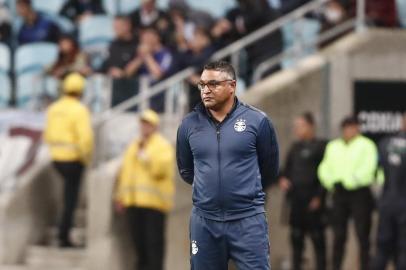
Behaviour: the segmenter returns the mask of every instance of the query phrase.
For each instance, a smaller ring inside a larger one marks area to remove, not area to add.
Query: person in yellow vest
[[[140,138],[135,140],[128,148],[125,153],[123,163],[119,173],[116,185],[115,198],[115,203],[116,211],[121,212],[125,212],[130,227],[133,240],[135,245],[137,261],[136,269],[162,270],[164,265],[165,229],[165,222],[167,213],[173,208],[173,198],[175,190],[174,185],[174,167],[175,155],[173,147],[163,136],[158,133],[159,117],[155,111],[147,110],[140,115]]]
[[[91,123],[90,114],[86,107],[80,102],[85,86],[85,80],[79,73],[70,73],[64,80],[62,84],[63,92],[63,96],[48,107],[46,125],[44,132],[44,138],[49,147],[53,164],[64,180],[64,204],[62,217],[59,226],[59,243],[60,247],[73,247],[69,235],[72,225],[73,214],[77,204],[79,193],[82,174],[86,165],[90,162],[93,149],[93,133]]]
[[[332,224],[334,236],[333,253],[333,270],[341,270],[347,236],[347,228],[349,219],[351,216],[354,220],[355,229],[359,243],[361,270],[368,270],[370,258],[370,234],[372,214],[374,200],[370,188],[374,181],[378,162],[378,155],[377,148],[373,141],[360,134],[360,130],[358,121],[356,117],[348,117],[343,120],[341,125],[342,131],[342,138],[335,139],[327,145],[324,157],[318,169],[318,174],[322,185],[333,194]]]

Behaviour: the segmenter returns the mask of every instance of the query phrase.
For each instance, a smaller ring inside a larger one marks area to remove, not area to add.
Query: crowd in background
[[[61,80],[68,72],[76,71],[86,76],[95,73],[105,73],[114,79],[112,106],[115,105],[137,93],[138,78],[142,75],[148,76],[153,84],[187,67],[196,67],[197,74],[188,79],[190,89],[189,93],[190,107],[194,106],[199,99],[198,92],[193,90],[200,70],[214,52],[224,47],[310,1],[306,0],[236,0],[234,6],[218,19],[206,11],[191,8],[187,0],[169,0],[167,10],[159,9],[155,0],[143,0],[138,8],[126,15],[117,15],[114,20],[115,39],[111,43],[107,54],[102,60],[101,64],[95,65],[91,55],[84,53],[78,42],[78,25],[87,17],[106,13],[101,0],[69,0],[62,7],[59,15],[71,21],[76,28],[68,34],[59,24],[46,14],[35,10],[30,0],[16,0],[16,12],[22,21],[18,28],[12,20],[13,15],[5,3],[0,4],[0,42],[8,44],[14,48],[25,44],[43,41],[57,43],[59,47],[59,55],[56,63],[46,70],[46,74]],[[238,74],[247,84],[251,84],[252,73],[260,63],[284,51],[284,37],[282,31],[277,30],[246,49],[246,65]],[[356,14],[356,0],[331,0],[322,11],[310,14],[307,17],[318,19],[324,31]],[[367,4],[368,23],[377,26],[394,27],[399,26],[395,1],[369,0]],[[163,95],[152,101],[151,108],[162,112]],[[278,70],[282,67],[278,65],[265,72],[264,76]]]

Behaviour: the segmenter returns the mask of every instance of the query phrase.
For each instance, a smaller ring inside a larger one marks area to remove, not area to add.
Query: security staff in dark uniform
[[[287,199],[290,205],[290,229],[293,258],[293,270],[298,270],[302,269],[302,257],[304,246],[304,238],[307,233],[312,240],[316,257],[316,270],[322,270],[326,269],[326,256],[323,217],[325,191],[319,181],[317,174],[317,169],[323,157],[326,142],[315,137],[315,123],[312,113],[305,113],[295,119],[294,124],[294,133],[298,140],[294,143],[288,153],[287,159],[279,181],[280,188],[287,192]]]
[[[379,147],[380,161],[380,165],[384,172],[384,177],[385,181],[382,195],[380,200],[379,207],[380,218],[379,223],[377,239],[377,253],[373,265],[373,270],[385,270],[390,259],[394,259],[397,270],[402,270],[406,269],[406,113],[403,119],[403,128],[400,133],[392,137],[383,140]]]

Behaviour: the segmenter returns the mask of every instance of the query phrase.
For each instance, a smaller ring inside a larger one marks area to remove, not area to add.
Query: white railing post
[[[141,103],[139,107],[139,111],[143,111],[149,108],[149,102],[148,93],[150,86],[150,81],[148,77],[146,76],[140,76],[139,85],[139,94],[141,98]]]
[[[357,4],[356,21],[356,31],[360,33],[361,32],[365,31],[366,27],[366,1],[364,0],[357,0]]]

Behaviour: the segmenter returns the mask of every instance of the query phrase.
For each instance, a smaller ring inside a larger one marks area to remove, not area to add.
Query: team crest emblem
[[[245,131],[246,127],[246,120],[242,119],[238,119],[235,124],[234,127],[235,131],[240,132],[241,132]]]
[[[193,240],[191,244],[191,251],[193,255],[195,255],[199,252],[198,251],[197,241]]]

